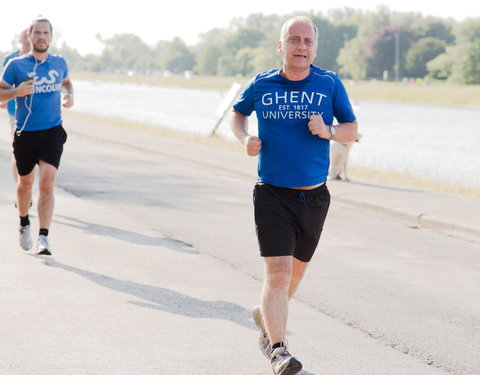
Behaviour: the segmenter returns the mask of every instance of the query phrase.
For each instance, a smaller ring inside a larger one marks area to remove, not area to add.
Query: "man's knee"
[[[55,180],[57,171],[57,168],[52,165],[45,162],[42,159],[39,164],[40,168],[40,172],[39,187],[40,194],[49,194],[53,193],[54,188],[55,184]]]
[[[54,187],[54,183],[55,179],[53,178],[44,178],[40,180],[39,185],[39,193],[42,195],[49,195],[53,193]]]
[[[271,287],[280,288],[288,287],[290,283],[291,278],[292,274],[292,266],[291,257],[274,257],[270,258],[266,258],[267,268],[267,278],[268,282]]]
[[[27,176],[19,176],[17,184],[18,189],[21,190],[31,190],[33,186],[34,181],[34,177],[30,175],[25,175]]]

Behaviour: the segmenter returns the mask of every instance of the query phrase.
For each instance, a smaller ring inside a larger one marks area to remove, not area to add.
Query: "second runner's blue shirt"
[[[21,129],[25,123],[24,131],[35,131],[48,129],[62,124],[61,111],[61,99],[62,81],[68,77],[68,69],[66,61],[63,57],[49,54],[43,62],[38,61],[32,54],[27,54],[10,60],[6,66],[1,81],[12,87],[17,87],[25,80],[27,76],[34,78],[34,91],[33,95],[16,98],[16,128]]]

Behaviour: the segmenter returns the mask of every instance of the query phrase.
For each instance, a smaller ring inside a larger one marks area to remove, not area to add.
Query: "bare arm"
[[[242,143],[243,143],[244,139],[249,136],[248,131],[248,117],[234,110],[231,118],[231,122],[230,126],[233,133],[238,140]]]
[[[0,82],[0,102],[7,102],[17,97],[22,97],[33,94],[33,80],[29,80],[31,81],[26,81],[21,83],[18,87],[12,88],[3,82]]]
[[[74,105],[73,85],[69,78],[67,76],[62,82],[63,101],[62,105],[66,108],[70,108]]]
[[[358,137],[358,125],[357,121],[353,121],[355,122],[349,122],[341,123],[335,126],[336,132],[335,136],[331,139],[338,142],[354,142]]]
[[[259,154],[261,147],[261,141],[258,137],[249,135],[248,132],[248,117],[234,110],[231,119],[231,129],[236,138],[244,145],[245,152],[250,156],[255,156]]]
[[[335,126],[336,134],[332,139],[329,126],[324,124],[323,118],[319,115],[312,115],[308,124],[311,133],[325,139],[331,139],[338,142],[352,142],[356,140],[358,136],[357,125],[357,121],[351,122],[347,122],[341,123]]]

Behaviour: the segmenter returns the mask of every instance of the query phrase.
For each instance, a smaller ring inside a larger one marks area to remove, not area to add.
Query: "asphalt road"
[[[50,235],[54,257],[37,256],[19,249],[13,184],[9,168],[10,148],[7,131],[0,135],[0,239],[3,249],[0,253],[0,374],[271,374],[271,369],[257,348],[258,333],[251,319],[251,307],[258,303],[263,269],[257,249],[253,223],[251,193],[255,179],[255,160],[238,153],[103,125],[92,121],[83,122],[74,116],[65,125],[70,134],[57,181],[56,208]],[[358,185],[332,181],[329,186],[334,198],[321,242],[296,298],[292,301],[288,331],[290,351],[304,363],[304,374],[326,375],[349,374],[361,375],[452,374],[478,375],[480,371],[480,237],[407,225],[403,217],[362,205],[360,194],[356,205],[336,197],[338,191],[352,190],[353,195]],[[385,187],[381,201],[395,199],[397,190]],[[32,209],[33,227],[37,230],[36,210]],[[0,124],[7,129],[6,116],[0,116]]]

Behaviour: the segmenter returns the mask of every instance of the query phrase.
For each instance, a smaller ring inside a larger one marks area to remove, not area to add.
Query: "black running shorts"
[[[53,128],[37,131],[22,131],[19,136],[15,131],[13,143],[13,147],[17,168],[19,175],[24,176],[29,174],[40,160],[52,165],[58,169],[63,151],[63,146],[67,139],[67,135],[63,127],[60,125]]]
[[[317,247],[330,203],[330,195],[326,183],[312,190],[304,190],[276,187],[271,185],[258,183],[255,187],[253,196],[256,230],[261,255],[265,257],[278,256],[292,256],[301,261],[306,262],[310,261]]]

